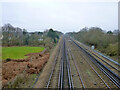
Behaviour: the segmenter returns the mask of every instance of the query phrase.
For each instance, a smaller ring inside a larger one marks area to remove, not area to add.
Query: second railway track
[[[54,66],[53,67],[50,74],[49,79],[46,86],[46,89],[51,88],[58,88],[62,90],[64,88],[74,89],[75,88],[110,88],[120,88],[119,85],[119,78],[115,76],[113,72],[109,71],[109,69],[104,66],[103,65],[101,62],[97,61],[93,56],[89,55],[89,52],[82,48],[75,42],[69,38],[63,36],[62,40],[61,40],[59,48],[52,66]],[[98,58],[97,55],[96,57]]]
[[[86,56],[85,57],[89,58],[91,62],[92,61],[94,64],[95,65],[96,65],[98,69],[99,67],[99,70],[103,72],[110,80],[108,81],[112,82],[111,81],[115,84],[113,85],[110,84],[109,86],[113,88],[116,88],[114,86],[118,87],[119,89],[120,87],[120,77],[117,75],[107,67],[93,56],[87,51],[83,48],[78,45],[75,41],[71,40],[72,42],[78,49],[79,50],[83,53],[81,54]],[[102,76],[103,76],[103,75],[102,74]]]

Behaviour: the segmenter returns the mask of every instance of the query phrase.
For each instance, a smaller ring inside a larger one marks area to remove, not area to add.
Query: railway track
[[[118,75],[117,75],[107,67],[103,64],[104,60],[102,63],[99,61],[99,59],[102,60],[102,58],[98,57],[93,54],[91,56],[90,52],[82,47],[79,46],[75,41],[70,39],[66,37],[63,37],[63,38],[60,45],[54,61],[52,66],[53,66],[50,74],[49,79],[46,86],[46,89],[53,88],[57,88],[62,90],[62,89],[66,88],[70,89],[79,88],[87,89],[85,88],[116,88],[116,87],[120,88],[120,84],[119,81],[120,79]],[[70,41],[72,42],[69,42]],[[107,62],[106,63],[107,65]]]
[[[72,80],[70,67],[69,63],[68,54],[67,53],[65,41],[63,43],[63,50],[61,64],[61,71],[59,77],[60,75],[59,81],[59,85],[58,83],[59,87],[60,88],[62,89],[63,88],[73,88],[74,87],[73,84]]]
[[[59,49],[59,50],[54,61],[53,67],[51,73],[47,84],[46,89],[51,88],[60,88],[61,89],[66,88],[70,88],[70,89],[74,88],[72,80],[70,66],[67,52],[66,47],[65,40],[63,39],[61,46]],[[55,86],[51,83],[53,83],[55,79],[56,81],[58,86]],[[59,67],[58,71],[57,69],[56,71],[56,66],[57,68]],[[58,63],[58,67],[57,67],[57,63]],[[56,75],[56,80],[55,78]],[[60,59],[59,57],[60,55]],[[57,75],[56,73],[57,71]]]
[[[80,50],[90,58],[90,61],[91,59],[93,63],[106,75],[119,89],[120,87],[120,77],[117,75],[107,67],[93,56],[87,51],[83,48],[78,45],[75,41],[71,40]]]
[[[102,63],[106,66],[112,71],[119,76],[120,70],[119,71],[120,64],[115,61],[114,61],[109,58],[94,50],[92,50],[87,46],[76,41],[77,43],[83,45],[80,47],[84,46],[82,47],[91,54]]]
[[[96,74],[98,77],[99,78],[101,79],[104,84],[105,84],[107,88],[111,88],[109,86],[103,79],[100,75],[90,63],[90,62],[85,59],[84,56],[80,55],[88,64]],[[81,77],[80,74],[79,70],[77,69],[78,73],[79,73],[79,75],[83,88],[85,88],[85,86]],[[72,53],[71,54],[71,49],[70,52],[74,61],[76,68],[77,68],[78,68],[76,64],[75,59]]]
[[[79,77],[80,82],[82,87],[80,87],[85,89],[85,84],[84,86],[83,80],[78,69],[78,66],[77,65],[74,57],[73,54],[72,54],[70,49],[68,49],[68,51],[70,54],[75,66],[77,73]]]
[[[73,61],[76,68],[77,74],[78,72],[79,79],[81,83],[78,84],[81,85],[81,88],[85,88],[83,89],[88,88],[111,88],[109,86],[103,79],[91,64],[92,63],[90,63],[86,60],[85,59],[83,56],[80,52],[77,51],[79,51],[76,46],[71,45],[71,46],[69,46],[68,52],[70,53],[70,57],[71,56]],[[75,49],[76,47],[76,51],[78,53],[74,53],[76,52],[70,47],[73,47]],[[85,72],[88,71],[90,72],[91,75],[87,75],[90,74]],[[94,80],[90,80],[93,78],[94,76]],[[75,81],[72,83],[77,83]],[[75,88],[79,87],[75,85],[76,87]],[[77,57],[78,56],[80,57]]]
[[[111,65],[107,60],[106,62],[106,59],[101,58],[95,54],[93,52],[92,55],[102,63],[107,67],[119,77],[120,69],[119,71],[119,66],[115,64],[113,65],[115,66]],[[89,50],[89,52],[90,52],[90,51]],[[113,64],[113,63],[112,62],[112,64]]]
[[[120,63],[119,63],[112,59],[106,56],[99,52],[95,50],[91,50],[94,52],[99,56],[104,58],[105,59],[110,63],[114,64],[118,66],[120,66]],[[86,45],[77,41],[76,42],[80,44],[86,48],[87,48],[88,51],[91,51],[90,47],[89,47]],[[71,37],[71,39],[72,39],[72,38]]]
[[[52,66],[53,66],[51,71],[49,79],[47,83],[46,89],[51,88],[57,88],[58,86],[57,85],[58,81],[59,77],[58,79],[60,70],[59,68],[60,66],[59,62],[60,64],[61,54],[63,50],[61,45],[62,43],[62,42],[61,40],[59,48],[54,61]]]

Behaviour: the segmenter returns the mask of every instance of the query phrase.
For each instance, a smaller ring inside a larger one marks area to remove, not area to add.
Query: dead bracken
[[[2,66],[3,64],[2,69],[3,69],[2,74],[2,82],[4,86],[8,81],[9,81],[15,78],[15,76],[16,76],[21,73],[25,70],[28,75],[31,74],[38,74],[43,67],[46,62],[48,61],[49,57],[49,53],[41,53],[43,54],[39,53],[34,53],[26,55],[29,57],[25,59],[19,59],[15,60],[11,59],[8,59],[4,62],[3,62]]]

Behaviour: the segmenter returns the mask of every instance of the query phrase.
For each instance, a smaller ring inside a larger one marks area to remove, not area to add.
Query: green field
[[[42,47],[3,47],[2,50],[2,60],[4,60],[8,58],[15,59],[22,59],[27,57],[28,56],[23,56],[30,53],[36,53],[44,50],[44,48]]]

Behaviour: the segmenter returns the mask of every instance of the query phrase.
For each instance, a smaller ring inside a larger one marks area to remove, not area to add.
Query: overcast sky
[[[118,28],[118,0],[78,0],[68,0],[40,0],[38,1],[34,0],[30,0],[29,2],[25,0],[24,2],[1,2],[2,8],[2,25],[9,23],[14,26],[27,29],[29,31],[43,31],[50,28],[64,32],[77,31],[84,27],[92,27],[96,26],[108,31],[109,30],[113,30]]]

